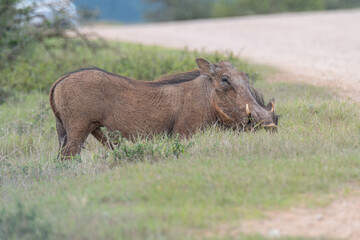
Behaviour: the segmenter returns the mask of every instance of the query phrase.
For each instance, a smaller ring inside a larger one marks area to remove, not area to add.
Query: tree
[[[64,40],[64,47],[68,46],[72,37],[76,37],[94,50],[99,44],[89,40],[87,35],[82,34],[78,29],[77,17],[75,5],[69,0],[0,0],[0,69],[7,67],[20,55],[26,50],[31,50],[30,46],[34,43],[39,43],[51,53],[51,45],[48,40],[56,38]],[[105,41],[101,41],[100,45],[106,45]]]
[[[8,62],[12,60],[31,40],[31,36],[28,34],[28,30],[22,23],[30,20],[31,8],[22,8],[20,9],[16,8],[16,4],[20,1],[16,0],[2,0],[0,3],[0,68]]]

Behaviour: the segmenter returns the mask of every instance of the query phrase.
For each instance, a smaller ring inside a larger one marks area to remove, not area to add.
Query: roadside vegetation
[[[57,44],[57,48],[66,48],[74,43],[70,44],[71,38],[68,36],[77,37],[79,44],[83,44],[95,51],[95,48],[106,46],[105,42],[98,38],[98,41],[89,41],[89,37],[79,31],[77,21],[84,22],[91,21],[92,16],[84,10],[79,12],[79,16],[77,20],[69,9],[71,5],[75,8],[70,1],[50,1],[2,0],[0,3],[0,70],[6,68],[11,68],[12,64],[18,57],[24,55],[33,47],[39,48],[40,46],[50,54],[53,54],[53,45],[51,40],[58,40]],[[3,91],[1,84],[0,86],[0,92]],[[92,36],[93,40],[96,36]]]
[[[264,0],[260,1],[246,0],[199,0],[195,1],[189,0],[176,1],[172,0],[145,0],[149,5],[145,14],[146,19],[153,21],[158,21],[181,20],[203,18],[214,18],[223,17],[242,16],[260,14],[291,12],[312,11],[324,10],[343,9],[356,8],[360,7],[360,2],[357,0]]]
[[[123,43],[112,43],[110,49],[98,49],[95,53],[84,45],[74,43],[65,50],[61,48],[61,40],[49,40],[54,50],[51,54],[38,44],[18,58],[11,66],[0,70],[0,85],[10,93],[1,96],[0,115],[0,239],[204,239],[207,231],[222,223],[237,223],[242,220],[262,217],[267,210],[284,209],[294,206],[306,206],[311,207],[326,204],[336,197],[350,195],[359,184],[360,154],[360,109],[358,104],[342,101],[328,94],[325,89],[300,84],[278,83],[268,83],[263,80],[264,75],[270,72],[267,68],[249,64],[229,54],[181,51]],[[140,140],[133,143],[120,138],[121,146],[113,151],[105,149],[90,136],[80,158],[63,162],[56,160],[57,142],[54,119],[49,106],[47,93],[51,84],[64,73],[83,67],[96,66],[115,73],[143,80],[151,80],[163,74],[190,70],[196,67],[195,57],[201,57],[214,61],[230,59],[238,69],[250,73],[254,86],[264,93],[266,99],[276,98],[276,112],[281,115],[278,132],[273,134],[263,131],[248,133],[223,130],[215,126],[198,133],[188,140],[159,136],[151,140]],[[238,236],[242,239],[266,239],[260,236]],[[238,239],[230,237],[222,236],[227,239]]]

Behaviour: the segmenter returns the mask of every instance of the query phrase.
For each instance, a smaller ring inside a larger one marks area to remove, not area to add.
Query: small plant
[[[176,136],[175,135],[174,140],[171,146],[171,150],[174,155],[178,158],[179,155],[183,153],[184,153],[185,149],[185,147],[180,141],[179,135],[177,133]]]
[[[112,154],[115,161],[121,160],[122,161],[138,161],[149,160],[153,161],[171,156],[175,156],[177,158],[182,154],[190,147],[192,146],[192,142],[185,144],[181,141],[180,137],[178,134],[173,137],[169,137],[168,135],[161,135],[150,138],[137,138],[135,142],[130,141],[123,137],[119,131],[110,132],[105,128],[103,128],[102,131],[106,136],[109,140],[109,144],[113,144],[115,146]]]
[[[10,98],[14,96],[14,91],[12,91],[12,90],[0,87],[0,105],[4,103]]]
[[[33,115],[34,123],[34,124],[39,125],[43,125],[46,121],[49,115],[50,107],[47,101],[41,100],[39,103],[38,110],[34,116]]]

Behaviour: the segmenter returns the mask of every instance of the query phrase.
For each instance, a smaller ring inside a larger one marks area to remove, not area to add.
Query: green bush
[[[32,36],[29,34],[29,30],[22,23],[22,22],[30,19],[31,8],[20,9],[16,9],[16,5],[20,0],[2,0],[0,3],[0,69],[8,66],[8,63],[16,57],[18,53],[22,51],[28,43],[32,40]]]
[[[193,145],[192,141],[185,144],[183,142],[178,135],[171,137],[164,135],[156,136],[150,139],[138,137],[140,138],[133,142],[132,142],[122,137],[118,131],[114,132],[109,132],[103,127],[102,131],[107,137],[108,139],[112,139],[111,142],[115,145],[114,151],[111,152],[113,159],[116,161],[126,162],[131,161],[142,161],[146,160],[151,161],[155,161],[172,156],[177,157],[185,152],[185,150]]]
[[[67,8],[66,2],[55,2],[51,4],[40,1],[3,0],[0,3],[0,69],[11,68],[14,62],[18,61],[18,57],[23,57],[28,54],[33,54],[32,49],[41,46],[54,57],[52,50],[53,44],[49,44],[48,39],[60,39],[64,42],[61,47],[66,49],[69,38],[68,33],[71,33],[79,39],[89,47],[93,48],[97,47],[92,42],[88,40],[86,35],[80,33],[77,29],[76,21]],[[51,9],[53,18],[46,15],[42,15],[41,11],[45,6]]]
[[[144,0],[149,4],[153,4],[154,7],[147,8],[147,10],[145,13],[145,18],[151,21],[159,21],[180,20],[187,19],[206,18],[211,17],[211,12],[207,10],[211,8],[212,1],[206,0],[195,0],[197,1],[189,0],[184,0],[180,1],[176,0]]]
[[[266,0],[262,1],[240,0],[231,0],[233,1],[225,0],[221,0],[215,2],[213,6],[213,16],[216,17],[239,16],[246,15],[261,14],[281,12],[296,11],[304,11],[317,10],[324,9],[324,0]]]
[[[8,212],[3,209],[0,213],[0,239],[15,240],[44,240],[49,238],[51,232],[51,228],[50,224],[46,223],[42,223],[38,221],[38,216],[36,208],[32,208],[28,210],[19,202],[16,207],[14,212]]]
[[[47,92],[54,81],[66,73],[85,67],[95,66],[114,73],[142,80],[152,80],[164,74],[191,70],[197,67],[195,61],[196,57],[203,57],[215,62],[226,59],[230,60],[241,70],[250,73],[254,79],[257,78],[257,74],[250,65],[236,58],[231,54],[207,54],[199,52],[177,51],[156,47],[146,47],[139,45],[120,43],[113,44],[110,48],[101,48],[94,52],[80,40],[74,40],[68,43],[67,49],[62,48],[62,39],[53,39],[46,42],[51,45],[53,50],[51,54],[39,44],[35,44],[33,50],[28,53],[18,57],[17,61],[8,68],[0,70],[0,86],[10,89],[23,92],[28,92],[34,90],[40,90]]]
[[[14,96],[14,92],[12,90],[3,88],[4,87],[0,87],[0,105],[7,101],[10,98]]]
[[[147,19],[155,21],[178,20],[218,17],[241,16],[246,15],[261,14],[285,12],[311,11],[318,10],[350,8],[360,7],[360,0],[263,0],[259,1],[249,0],[212,0],[190,1],[162,0],[145,0],[152,6],[148,7],[145,15]]]

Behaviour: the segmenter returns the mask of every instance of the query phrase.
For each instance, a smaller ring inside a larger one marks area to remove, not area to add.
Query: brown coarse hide
[[[171,135],[178,134],[183,137],[188,137],[198,130],[210,125],[217,123],[227,127],[252,130],[256,127],[263,126],[270,128],[276,128],[277,120],[274,110],[274,100],[266,106],[261,94],[249,85],[247,74],[237,71],[230,62],[224,61],[214,64],[200,58],[195,60],[199,68],[189,72],[163,76],[153,81],[141,81],[113,74],[96,68],[84,69],[63,76],[54,83],[50,91],[50,104],[55,116],[59,143],[59,157],[66,158],[78,154],[86,138],[91,134],[104,145],[111,146],[101,130],[103,126],[111,132],[118,131],[122,137],[132,140],[138,136],[150,136],[162,133]]]

